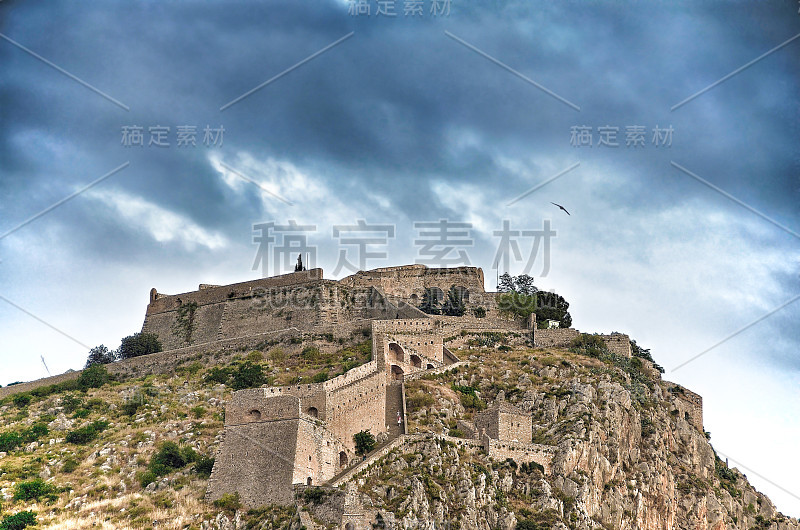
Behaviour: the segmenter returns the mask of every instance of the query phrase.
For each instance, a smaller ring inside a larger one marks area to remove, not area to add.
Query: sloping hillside
[[[573,351],[506,345],[501,336],[457,350],[465,364],[443,373],[407,382],[408,428],[412,436],[404,448],[392,451],[353,478],[363,505],[375,515],[372,525],[379,528],[401,523],[405,528],[548,529],[552,528],[661,529],[800,528],[796,520],[779,515],[767,497],[755,491],[741,473],[718,460],[704,433],[677,411],[673,385],[661,380],[648,364],[583,347]],[[18,512],[33,511],[39,528],[300,528],[302,519],[307,526],[329,527],[319,495],[300,496],[297,507],[271,507],[249,512],[239,509],[233,496],[214,505],[203,502],[211,460],[218,447],[223,424],[224,404],[232,388],[292,381],[332,376],[369,359],[367,341],[329,354],[304,347],[289,355],[278,347],[267,352],[245,352],[221,367],[188,362],[174,373],[124,381],[105,381],[101,369],[64,388],[44,389],[7,398],[0,406],[0,488],[7,529],[26,517]],[[533,415],[533,442],[556,447],[551,473],[545,474],[540,465],[491,460],[480,448],[458,443],[469,435],[461,427],[502,392],[506,401]]]

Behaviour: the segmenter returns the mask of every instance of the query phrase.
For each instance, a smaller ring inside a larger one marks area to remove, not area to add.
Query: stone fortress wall
[[[525,322],[507,318],[497,308],[496,293],[485,293],[481,268],[430,269],[420,264],[359,272],[340,281],[324,280],[321,268],[224,286],[201,285],[198,291],[167,296],[152,290],[142,331],[158,334],[166,351],[109,365],[113,373],[132,375],[169,371],[189,357],[220,350],[249,348],[268,337],[298,336],[328,333],[345,338],[367,325],[371,326],[373,360],[323,383],[242,390],[234,393],[227,406],[223,439],[209,483],[208,499],[217,499],[224,493],[239,492],[245,507],[294,502],[294,488],[299,485],[335,484],[356,462],[353,434],[365,429],[390,442],[406,436],[403,379],[441,371],[461,361],[444,346],[443,339],[466,330],[474,332],[497,330],[532,336],[538,347],[566,347],[580,332],[574,329],[535,329],[535,319]],[[519,463],[536,462],[549,471],[555,448],[531,444],[531,417],[499,399],[490,409],[476,416],[474,424],[463,425],[464,431],[494,459],[512,458]],[[454,284],[467,295],[467,312],[462,318],[426,314],[417,309],[425,289],[436,287],[444,293]],[[702,431],[702,397],[676,385],[680,390],[673,392],[675,406]],[[602,335],[611,352],[630,358],[632,354],[627,334]],[[79,376],[79,371],[40,381],[38,386]],[[30,383],[0,390],[0,395],[33,388]],[[486,317],[475,316],[472,307],[486,308]]]
[[[704,431],[703,420],[703,401],[701,396],[680,385],[674,383],[668,382],[673,387],[671,392],[673,399],[673,403],[679,412],[684,418],[692,423],[701,433]]]

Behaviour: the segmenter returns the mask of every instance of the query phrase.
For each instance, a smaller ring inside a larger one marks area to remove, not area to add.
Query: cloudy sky
[[[517,275],[528,265],[540,288],[556,290],[570,301],[575,327],[588,332],[624,331],[651,350],[669,378],[704,396],[705,425],[717,450],[731,459],[788,514],[800,517],[800,461],[795,457],[800,431],[800,154],[800,7],[795,1],[589,2],[480,1],[363,3],[338,0],[250,2],[4,2],[0,6],[0,384],[46,376],[42,355],[53,374],[82,367],[89,346],[117,346],[121,337],[140,330],[151,286],[169,294],[196,289],[198,283],[231,283],[276,273],[268,246],[266,266],[254,270],[256,223],[314,225],[305,235],[327,277],[333,277],[341,249],[357,264],[357,247],[333,237],[333,225],[395,225],[394,237],[367,249],[387,256],[368,259],[367,268],[426,261],[419,222],[470,223],[447,256],[485,268],[488,289],[494,289],[494,264],[504,220],[514,231],[541,231],[547,220],[556,234],[532,253],[533,237],[517,237],[521,258],[510,254],[509,271]],[[182,127],[196,127],[195,145],[178,145]],[[126,132],[141,126],[143,146]]]

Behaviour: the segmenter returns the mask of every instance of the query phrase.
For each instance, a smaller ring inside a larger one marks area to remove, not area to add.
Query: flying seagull
[[[562,205],[552,202],[550,203],[556,206],[562,210],[568,215],[570,215],[570,214]]]

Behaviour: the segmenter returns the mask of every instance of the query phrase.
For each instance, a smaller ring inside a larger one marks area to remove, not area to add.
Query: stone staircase
[[[405,433],[405,419],[403,415],[403,408],[402,404],[403,396],[403,387],[402,382],[396,381],[392,381],[386,388],[385,424],[389,426],[388,437],[391,440]],[[398,414],[403,422],[398,426]]]

